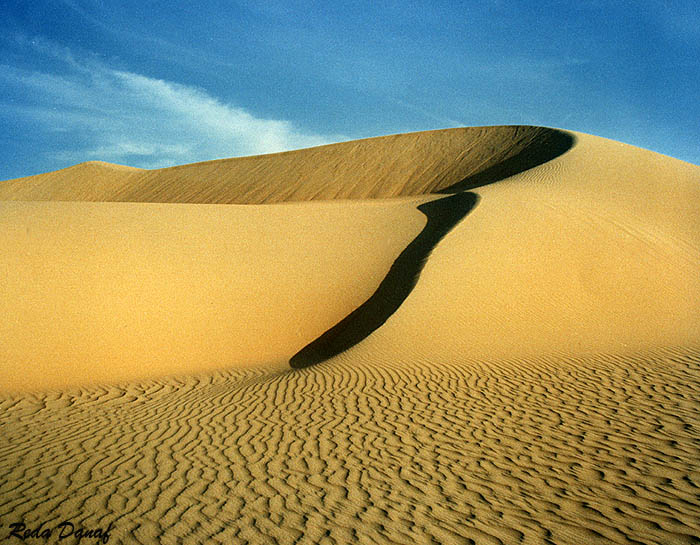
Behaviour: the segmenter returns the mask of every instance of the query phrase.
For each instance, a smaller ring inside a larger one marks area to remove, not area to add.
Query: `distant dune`
[[[700,167],[604,138],[555,129],[520,126],[465,128],[387,136],[275,154],[147,170],[95,162],[0,183],[0,430],[0,538],[9,537],[11,523],[54,529],[64,519],[86,528],[111,528],[110,543],[700,543]]]
[[[0,200],[29,200],[234,204],[257,204],[295,201],[384,198],[421,195],[438,192],[476,175],[501,174],[497,167],[511,169],[510,175],[522,170],[524,166],[542,163],[561,154],[572,145],[573,134],[540,127],[504,126],[421,132],[366,139],[277,154],[220,160],[153,170],[144,170],[92,161],[57,171],[0,183]]]

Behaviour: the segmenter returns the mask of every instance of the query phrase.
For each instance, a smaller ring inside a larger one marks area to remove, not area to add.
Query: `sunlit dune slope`
[[[478,362],[517,357],[567,356],[600,353],[624,354],[666,346],[700,346],[700,171],[699,167],[630,146],[578,133],[576,145],[562,157],[503,181],[473,190],[480,196],[479,205],[438,244],[427,261],[416,287],[388,322],[342,357],[376,361],[380,353],[389,361],[454,361],[467,358]]]

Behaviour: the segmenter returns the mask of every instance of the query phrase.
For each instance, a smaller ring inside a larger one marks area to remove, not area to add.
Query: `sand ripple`
[[[91,527],[113,525],[111,543],[466,543],[699,543],[700,528],[700,410],[696,397],[700,387],[700,351],[668,350],[636,357],[599,356],[570,360],[507,361],[496,364],[408,365],[349,364],[341,359],[298,371],[259,368],[115,387],[2,397],[0,406],[2,441],[0,448],[0,533],[15,521],[51,527],[66,519]]]

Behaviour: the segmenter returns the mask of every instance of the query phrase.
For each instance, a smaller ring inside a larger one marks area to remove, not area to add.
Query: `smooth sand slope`
[[[94,162],[0,184],[0,316],[0,538],[14,541],[9,524],[53,530],[67,519],[77,528],[109,530],[109,543],[699,543],[700,524],[700,167],[602,138],[536,127],[485,127],[397,135],[265,156],[216,161],[150,171]]]

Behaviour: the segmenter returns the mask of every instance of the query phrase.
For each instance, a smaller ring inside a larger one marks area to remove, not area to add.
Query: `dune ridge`
[[[0,537],[7,538],[11,522],[52,529],[64,519],[86,528],[111,528],[110,543],[225,543],[334,544],[447,543],[540,544],[638,543],[691,544],[700,542],[700,232],[700,167],[595,136],[537,127],[484,127],[397,135],[266,156],[216,161],[150,171],[93,163],[0,184],[0,236],[6,251],[0,254],[0,316],[0,399]]]
[[[572,147],[574,138],[571,133],[548,128],[525,126],[499,126],[427,131],[372,138],[268,155],[218,160],[153,170],[143,170],[96,162],[84,163],[61,170],[0,183],[0,200],[56,200],[65,201],[248,204],[317,200],[385,198],[428,194],[440,191],[475,176],[505,176],[550,160]]]

